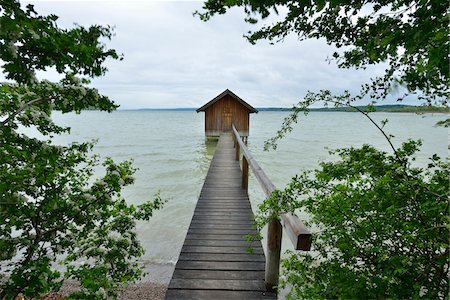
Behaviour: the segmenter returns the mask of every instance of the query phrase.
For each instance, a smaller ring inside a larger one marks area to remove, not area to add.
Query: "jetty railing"
[[[284,213],[279,216],[280,220],[273,218],[268,225],[267,240],[267,247],[265,273],[265,281],[266,289],[270,291],[274,291],[274,287],[278,285],[282,235],[282,228],[285,229],[296,250],[300,250],[309,251],[311,247],[311,233],[297,216],[290,213]],[[269,197],[277,189],[257,162],[252,156],[242,139],[240,135],[233,124],[232,126],[234,143],[236,151],[236,160],[240,160],[240,153],[242,150],[242,188],[248,190],[248,186],[249,166],[259,182],[266,196]]]

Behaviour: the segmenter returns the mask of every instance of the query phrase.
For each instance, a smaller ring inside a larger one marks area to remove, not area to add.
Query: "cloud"
[[[157,108],[190,107],[198,107],[228,88],[256,107],[271,106],[290,106],[304,96],[308,90],[316,91],[327,88],[337,92],[347,89],[357,92],[361,83],[382,72],[382,67],[378,66],[364,70],[342,70],[324,60],[336,50],[321,40],[311,40],[299,42],[295,36],[290,36],[282,43],[271,45],[264,41],[251,46],[243,37],[243,33],[256,28],[244,22],[244,14],[241,9],[232,9],[227,14],[215,17],[206,23],[192,16],[193,11],[201,10],[202,2],[158,1],[74,1],[38,1],[32,2],[39,13],[46,14],[54,13],[60,17],[59,24],[63,27],[70,27],[75,23],[83,25],[97,24],[114,25],[116,34],[112,41],[108,42],[108,46],[124,54],[125,59],[121,61],[111,61],[107,63],[109,71],[105,77],[93,80],[93,84],[103,93],[109,96],[125,109],[149,107]]]

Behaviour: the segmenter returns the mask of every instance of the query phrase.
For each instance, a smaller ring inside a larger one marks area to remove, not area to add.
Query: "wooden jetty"
[[[166,294],[166,299],[277,299],[273,287],[277,285],[280,259],[282,226],[285,228],[296,249],[309,250],[311,241],[310,233],[296,216],[289,214],[280,215],[280,221],[276,218],[268,225],[268,242],[265,256],[260,241],[248,242],[245,235],[257,233],[253,227],[253,214],[247,191],[249,166],[260,183],[266,194],[271,195],[275,188],[249,152],[233,124],[233,132],[221,134],[184,242],[182,249]],[[242,149],[242,172],[239,161]]]

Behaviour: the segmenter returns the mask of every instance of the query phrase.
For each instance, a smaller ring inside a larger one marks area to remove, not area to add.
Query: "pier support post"
[[[249,165],[247,160],[245,156],[243,157],[242,168],[242,188],[246,190],[248,190],[248,186],[249,170]]]
[[[276,288],[278,285],[279,278],[280,256],[281,251],[282,229],[282,225],[278,219],[274,219],[268,224],[267,245],[267,253],[265,269],[265,283],[267,291],[276,292]]]

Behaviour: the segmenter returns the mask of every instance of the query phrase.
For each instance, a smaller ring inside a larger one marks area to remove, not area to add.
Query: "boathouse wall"
[[[241,136],[249,136],[249,118],[250,110],[229,95],[227,95],[213,104],[205,110],[205,132],[206,136],[220,136],[220,132],[231,132],[232,128],[232,124],[234,124]]]
[[[250,113],[257,113],[257,110],[243,100],[228,89],[197,110],[197,113],[201,111],[205,112],[205,135],[208,137],[219,137],[222,132],[232,132],[232,124],[234,124],[240,135],[245,138],[249,136],[249,125]]]

